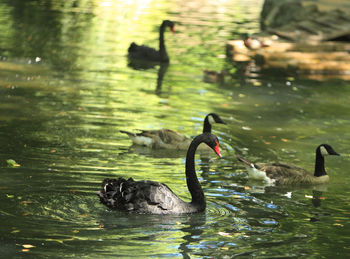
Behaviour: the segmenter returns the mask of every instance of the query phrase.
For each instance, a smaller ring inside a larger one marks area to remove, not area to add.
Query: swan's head
[[[219,149],[219,142],[218,138],[214,135],[210,133],[204,133],[202,134],[204,138],[204,143],[206,143],[209,147],[213,149],[217,155],[221,158],[222,156]]]
[[[175,24],[173,21],[168,20],[164,20],[162,24],[162,26],[167,27],[171,28],[170,29],[173,33],[175,32],[174,28]]]
[[[316,152],[317,153],[321,154],[322,156],[331,155],[335,155],[339,156],[341,155],[337,153],[330,145],[326,144],[322,144],[317,147]]]
[[[214,113],[211,113],[207,115],[206,118],[207,118],[209,123],[212,125],[214,123],[227,124],[219,117],[220,116]]]

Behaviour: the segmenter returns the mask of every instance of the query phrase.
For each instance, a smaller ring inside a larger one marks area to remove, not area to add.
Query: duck
[[[101,203],[107,206],[108,208],[131,213],[148,214],[184,214],[201,212],[205,210],[206,206],[205,196],[202,188],[198,180],[195,169],[195,156],[196,150],[200,143],[204,143],[210,147],[220,158],[219,141],[215,135],[206,132],[199,135],[194,138],[189,147],[186,154],[185,171],[187,186],[192,198],[189,203],[180,199],[166,184],[148,180],[144,180],[136,181],[131,178],[127,179],[120,177],[116,179],[105,178],[103,182],[101,188],[97,193]]]
[[[270,46],[271,45],[271,41],[267,40],[262,40],[252,36],[250,34],[246,34],[244,40],[243,39],[244,44],[248,49],[252,50],[256,50],[261,48]]]
[[[159,50],[143,45],[137,45],[136,43],[132,42],[129,47],[128,50],[128,58],[132,60],[134,59],[139,60],[147,61],[160,62],[164,62],[168,63],[169,61],[169,57],[167,53],[164,41],[164,32],[167,27],[169,27],[172,32],[174,33],[174,22],[169,20],[164,20],[160,26],[159,31]]]
[[[324,157],[328,155],[333,155],[340,156],[330,145],[326,144],[320,144],[316,149],[316,157],[314,174],[300,167],[277,162],[269,164],[257,164],[251,163],[239,156],[236,156],[238,160],[244,163],[248,170],[248,174],[251,179],[262,180],[266,182],[270,185],[294,185],[321,184],[329,182],[329,177],[325,170],[324,163]]]
[[[225,80],[225,75],[227,75],[226,71],[221,71],[219,72],[211,70],[203,70],[203,81],[207,83],[218,83],[216,82],[223,84]]]
[[[185,135],[178,132],[168,129],[164,129],[157,130],[143,130],[139,133],[132,133],[124,130],[120,130],[121,133],[126,133],[135,145],[141,145],[156,149],[160,149],[161,148],[165,149],[182,150],[187,150],[192,140]],[[210,113],[205,116],[203,127],[203,133],[211,133],[212,125],[214,123],[227,124],[215,113]],[[203,151],[210,151],[210,148],[206,145],[200,145],[198,150]]]

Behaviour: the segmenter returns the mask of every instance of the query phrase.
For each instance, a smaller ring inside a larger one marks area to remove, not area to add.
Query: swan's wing
[[[156,210],[169,211],[174,210],[175,206],[179,204],[180,200],[170,189],[169,187],[164,184],[156,182],[150,181],[139,181],[138,184],[138,192],[135,196],[135,200],[144,201],[146,202],[141,206],[148,211]],[[135,202],[138,203],[140,202]]]
[[[100,198],[101,202],[110,208],[136,212],[141,213],[146,213],[165,214],[169,211],[173,210],[176,205],[183,202],[164,184],[151,181],[134,181],[131,177],[127,180],[120,178],[116,180],[105,179],[102,185],[102,189],[97,193]]]
[[[156,49],[149,47],[145,45],[138,45],[134,43],[132,43],[129,48],[128,50],[128,54],[130,58],[143,59],[149,59],[151,60],[159,57],[160,56],[159,51],[156,50]]]

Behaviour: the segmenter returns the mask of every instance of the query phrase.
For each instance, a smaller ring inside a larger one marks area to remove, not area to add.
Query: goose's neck
[[[211,133],[211,129],[212,127],[210,123],[209,122],[208,116],[206,117],[205,117],[203,129],[203,133],[207,132],[210,133]]]
[[[195,169],[195,153],[197,148],[199,144],[203,142],[202,138],[198,139],[198,137],[194,139],[194,141],[190,144],[186,157],[186,180],[189,191],[191,193],[192,199],[191,204],[198,206],[203,209],[204,209],[206,205],[204,193],[198,180]]]
[[[319,149],[317,149],[316,154],[316,158],[315,167],[314,176],[317,177],[323,176],[327,174],[324,167],[324,158]]]

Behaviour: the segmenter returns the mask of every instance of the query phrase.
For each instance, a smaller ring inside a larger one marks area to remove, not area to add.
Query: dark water
[[[0,0],[0,7],[0,204],[0,257],[9,258],[129,258],[163,257],[172,258],[274,258],[347,258],[350,253],[349,225],[350,211],[349,185],[350,177],[348,144],[350,140],[350,86],[348,82],[334,80],[325,82],[309,81],[279,74],[258,74],[242,77],[224,56],[226,40],[239,37],[242,33],[258,31],[262,1],[27,1]],[[223,159],[198,155],[196,168],[207,197],[207,211],[201,214],[176,216],[129,215],[110,211],[100,204],[95,193],[104,177],[130,177],[164,182],[183,199],[189,199],[184,174],[184,153],[152,151],[144,148],[131,147],[131,141],[118,130],[170,128],[194,137],[201,131],[203,117],[211,111],[220,114],[228,124],[214,126],[214,133],[220,137]],[[322,143],[331,144],[343,157],[327,157],[326,165],[332,181],[326,186],[297,188],[264,187],[262,183],[248,181],[244,168],[235,160],[235,154],[240,154],[253,161],[260,162],[279,160],[313,169],[315,147]],[[163,18],[177,21],[176,34],[166,33],[166,44],[172,63],[166,68],[157,66],[146,70],[136,70],[128,66],[125,54],[131,41],[157,47],[157,26]],[[203,83],[203,69],[230,71],[231,75],[221,84]],[[5,162],[13,158],[20,166],[9,168]]]

